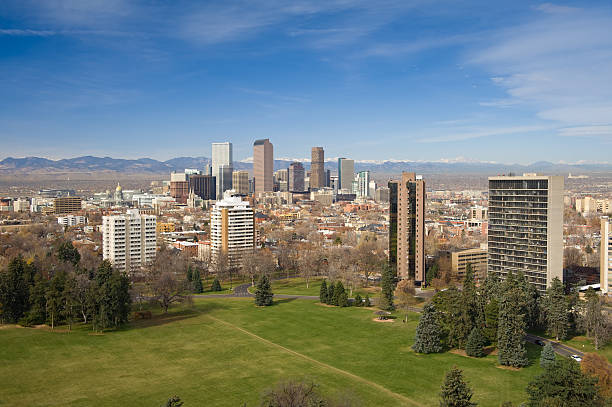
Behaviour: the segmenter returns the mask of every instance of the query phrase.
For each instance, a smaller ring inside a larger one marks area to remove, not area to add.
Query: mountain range
[[[38,157],[15,158],[9,157],[0,162],[0,175],[71,173],[92,173],[99,172],[114,173],[163,175],[175,171],[183,172],[185,168],[202,169],[211,162],[208,157],[179,157],[164,161],[147,158],[133,159],[119,159],[108,157],[83,156],[69,159],[52,160]],[[471,161],[408,161],[391,160],[387,161],[355,161],[355,171],[369,170],[373,173],[398,174],[404,171],[411,171],[423,174],[487,174],[492,175],[512,172],[519,174],[526,172],[536,172],[546,174],[557,174],[561,175],[567,173],[581,174],[588,173],[612,173],[612,165],[605,163],[578,163],[570,164],[541,161],[526,165]],[[252,162],[248,160],[234,162],[234,169],[239,170],[252,170]],[[277,159],[274,163],[275,170],[288,167],[294,159]],[[335,161],[330,160],[325,163],[326,167],[333,171],[337,168]],[[306,160],[301,160],[307,170],[311,164]]]

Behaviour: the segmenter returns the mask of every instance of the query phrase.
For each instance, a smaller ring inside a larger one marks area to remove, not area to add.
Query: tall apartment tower
[[[403,172],[400,180],[393,180],[389,182],[390,219],[389,232],[389,258],[390,266],[395,269],[399,279],[412,279],[421,284],[425,281],[425,255],[424,251],[425,231],[425,181],[414,173]]]
[[[352,191],[352,184],[355,178],[354,165],[354,160],[349,159],[345,158],[338,158],[338,178],[339,184],[337,190],[345,190],[349,193],[353,192]]]
[[[211,212],[211,252],[213,263],[221,253],[225,253],[228,257],[231,266],[241,267],[242,259],[245,254],[254,249],[255,244],[254,221],[254,212],[248,201],[244,201],[239,197],[232,197],[227,195],[221,200],[217,201]]]
[[[233,156],[233,148],[231,142],[219,142],[215,143],[212,143],[212,175],[216,177],[216,195],[220,200],[223,196],[223,192],[232,188]]]
[[[357,189],[356,193],[357,197],[365,198],[370,197],[370,171],[360,171],[357,176]]]
[[[610,292],[612,284],[612,231],[609,217],[605,216],[602,216],[601,221],[601,235],[600,258],[600,276],[601,292],[606,294]]]
[[[273,192],[273,146],[268,139],[255,140],[253,150],[253,163],[255,183],[255,193],[257,194],[265,192]]]
[[[115,268],[128,272],[134,270],[151,263],[155,259],[156,253],[156,215],[142,215],[135,209],[129,209],[125,215],[121,215],[103,216],[102,224],[103,230],[103,258],[109,260]]]
[[[246,196],[249,195],[249,175],[248,171],[237,171],[233,173],[232,178],[232,182],[233,188],[238,195],[242,195]]]
[[[311,163],[310,186],[310,190],[318,189],[322,188],[326,186],[325,172],[324,165],[324,151],[323,147],[312,147],[311,154]]]
[[[503,278],[510,272],[517,273],[522,271],[528,281],[535,285],[539,291],[544,291],[556,276],[563,282],[563,204],[564,178],[560,176],[541,176],[534,174],[525,174],[521,176],[503,176],[489,177],[488,236],[488,273],[494,273]]]
[[[303,165],[299,162],[294,162],[290,164],[288,171],[288,192],[305,192],[305,183],[304,185],[305,177],[305,171]]]

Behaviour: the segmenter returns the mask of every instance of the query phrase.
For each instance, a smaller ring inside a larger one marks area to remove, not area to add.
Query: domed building
[[[123,202],[124,199],[123,194],[122,188],[118,182],[114,195],[114,199],[115,203],[118,203]]]

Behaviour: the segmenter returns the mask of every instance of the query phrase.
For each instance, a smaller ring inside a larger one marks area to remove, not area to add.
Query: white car
[[[571,358],[577,362],[579,363],[583,360],[582,359],[579,355],[574,355],[576,354],[572,355],[571,354]]]

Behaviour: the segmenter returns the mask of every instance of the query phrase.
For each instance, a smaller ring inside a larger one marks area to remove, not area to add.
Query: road
[[[556,353],[560,355],[565,357],[569,357],[573,355],[578,355],[581,359],[584,355],[584,353],[576,349],[560,343],[535,335],[531,334],[526,334],[526,340],[531,343],[536,344],[537,339],[543,343],[551,342],[552,346]]]

